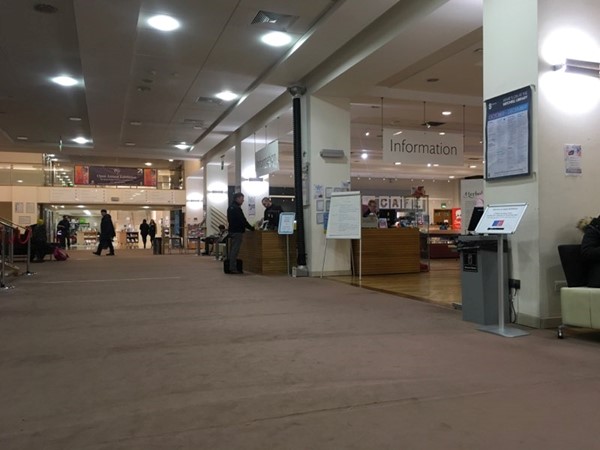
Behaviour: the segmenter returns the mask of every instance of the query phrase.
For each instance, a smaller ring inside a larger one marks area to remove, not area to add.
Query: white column
[[[324,212],[320,210],[321,204],[326,205],[328,200],[325,196],[328,188],[340,188],[350,183],[350,103],[348,99],[332,99],[306,95],[302,102],[303,129],[302,144],[306,158],[303,160],[309,164],[308,185],[308,198],[304,199],[305,206],[304,213],[308,271],[311,276],[320,276],[325,252],[326,242],[323,224],[317,224],[317,218]],[[351,242],[347,240],[329,240],[327,244],[325,264],[323,271],[324,275],[345,274],[349,273],[351,266]],[[321,149],[339,149],[345,151],[345,157],[340,159],[327,159],[320,156]],[[322,192],[324,198],[315,198]]]
[[[484,100],[529,85],[533,86],[532,139],[532,176],[485,183],[485,204],[517,202],[527,202],[529,207],[519,229],[511,239],[511,278],[521,279],[518,307],[518,323],[536,327],[548,327],[560,324],[560,299],[554,281],[564,280],[556,245],[564,243],[580,243],[581,235],[575,226],[579,218],[588,215],[596,216],[600,212],[594,197],[600,188],[600,179],[595,172],[600,163],[598,144],[600,140],[600,129],[597,125],[597,118],[600,113],[600,80],[579,75],[571,77],[554,72],[550,55],[599,62],[597,20],[600,15],[600,3],[583,0],[564,2],[557,0],[484,0]],[[576,177],[565,176],[564,144],[581,144],[583,148],[583,175]]]
[[[208,163],[205,168],[206,191],[205,199],[207,207],[206,208],[207,213],[206,217],[207,235],[216,233],[220,224],[227,225],[226,213],[228,205],[228,172],[226,167],[219,162]]]
[[[269,195],[269,185],[268,181],[262,181],[256,177],[255,162],[255,149],[259,150],[266,144],[262,143],[257,144],[248,140],[242,142],[240,147],[241,151],[240,160],[241,192],[245,195],[245,200],[242,208],[249,223],[254,224],[263,217],[264,208],[261,202],[262,198]]]

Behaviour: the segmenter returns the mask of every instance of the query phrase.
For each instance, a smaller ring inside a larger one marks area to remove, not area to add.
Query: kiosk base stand
[[[292,267],[292,276],[295,277],[308,277],[308,270],[306,266],[295,266],[297,267]]]
[[[477,329],[480,331],[486,332],[498,335],[505,337],[517,337],[529,335],[529,333],[525,331],[516,328],[510,327],[501,327],[498,325],[486,325],[488,326],[483,326]]]
[[[485,210],[483,215],[479,221],[475,231],[479,234],[489,234],[497,236],[497,263],[498,281],[497,285],[498,315],[498,325],[488,325],[478,328],[478,330],[494,334],[505,337],[516,337],[529,335],[529,333],[515,328],[505,327],[504,314],[504,263],[503,238],[504,234],[511,234],[515,232],[522,217],[527,207],[527,203],[519,203],[515,204],[507,204],[489,205]]]

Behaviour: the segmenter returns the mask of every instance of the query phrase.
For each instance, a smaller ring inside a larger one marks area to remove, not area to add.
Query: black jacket
[[[234,201],[230,205],[227,210],[228,230],[229,233],[244,233],[245,229],[254,230],[254,228],[246,219],[242,209],[240,205]]]
[[[142,236],[146,236],[148,235],[150,231],[150,227],[148,223],[144,222],[140,225],[139,229]]]
[[[591,287],[600,287],[600,218],[594,218],[585,229],[581,244],[581,254],[587,274],[588,286]]]
[[[113,239],[116,235],[113,223],[110,214],[106,214],[101,218],[100,231],[100,240],[105,241],[109,241]]]

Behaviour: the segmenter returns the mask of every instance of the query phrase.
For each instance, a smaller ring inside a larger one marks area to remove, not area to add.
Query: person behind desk
[[[274,230],[278,228],[279,220],[280,215],[282,211],[282,207],[278,205],[273,204],[271,198],[265,196],[262,200],[262,204],[265,208],[263,218],[263,223],[268,222],[267,229]]]
[[[586,286],[595,288],[600,287],[600,216],[593,219],[587,225],[583,225],[582,227],[584,234],[581,243],[581,254],[586,272],[588,282]]]
[[[377,204],[375,200],[369,200],[367,207],[367,208],[363,214],[363,217],[370,217],[368,216],[373,215],[377,216],[378,215]]]
[[[229,226],[228,230],[229,242],[229,251],[228,256],[229,262],[229,273],[234,274],[242,273],[237,270],[237,258],[243,239],[243,235],[246,229],[254,231],[255,229],[247,220],[241,208],[244,201],[244,195],[240,192],[238,192],[233,195],[233,200],[227,210],[227,217]]]

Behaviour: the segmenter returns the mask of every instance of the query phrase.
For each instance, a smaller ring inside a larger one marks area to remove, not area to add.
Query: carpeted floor
[[[225,449],[408,449],[529,449],[597,448],[595,426],[598,408],[596,394],[600,389],[600,337],[595,332],[573,335],[558,341],[553,330],[532,330],[529,336],[511,339],[477,331],[474,324],[463,322],[459,311],[323,279],[222,274],[222,264],[212,258],[188,254],[152,255],[150,250],[117,250],[116,257],[97,257],[86,251],[75,251],[67,262],[47,262],[33,266],[37,274],[10,281],[16,288],[0,291],[0,448],[8,450]]]

